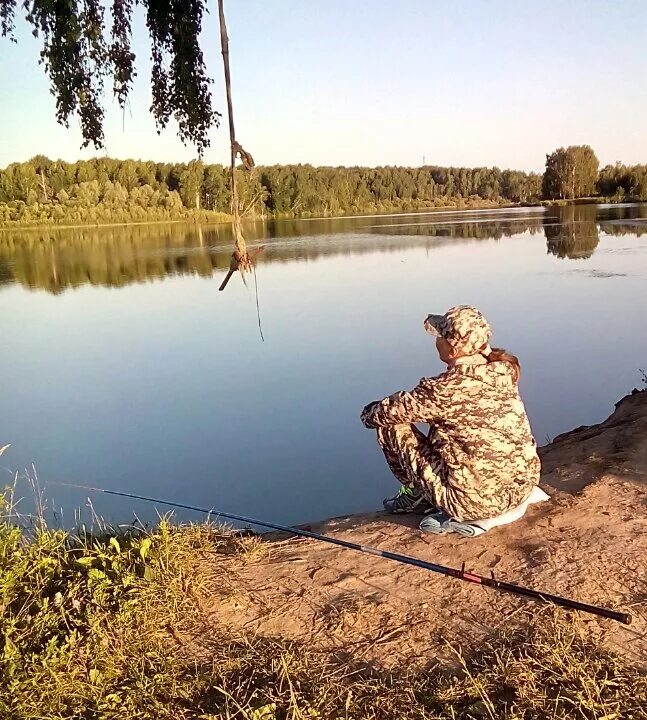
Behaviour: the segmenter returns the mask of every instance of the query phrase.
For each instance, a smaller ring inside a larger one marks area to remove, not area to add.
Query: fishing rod
[[[51,484],[80,489],[149,502],[198,512],[282,532],[323,542],[359,552],[376,556],[475,584],[535,600],[540,602],[587,613],[614,620],[627,625],[631,623],[632,618],[630,614],[620,612],[522,586],[498,580],[493,575],[489,577],[467,572],[464,563],[461,569],[449,567],[410,556],[379,549],[303,529],[248,517],[241,515],[155,498],[114,490],[57,481],[47,481]]]

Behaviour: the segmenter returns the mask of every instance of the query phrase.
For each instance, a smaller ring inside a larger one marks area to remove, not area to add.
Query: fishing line
[[[254,263],[252,266],[254,278],[255,292],[256,308],[258,324],[259,331],[262,342],[266,341],[265,340],[262,329],[261,318],[259,302],[258,287],[256,268]]]

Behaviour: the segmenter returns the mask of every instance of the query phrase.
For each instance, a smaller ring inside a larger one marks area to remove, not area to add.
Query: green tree
[[[130,192],[135,187],[139,184],[139,178],[137,164],[132,160],[125,160],[120,163],[115,176],[115,181],[119,182],[124,187]]]
[[[626,166],[618,162],[614,165],[606,165],[600,172],[597,187],[601,195],[606,196],[627,197],[637,200],[647,200],[647,165]]]
[[[56,120],[67,127],[73,114],[78,115],[85,146],[104,147],[104,81],[107,76],[113,78],[113,92],[120,106],[125,109],[136,71],[136,57],[131,47],[132,13],[136,2],[129,0],[111,0],[109,15],[99,0],[18,3],[17,0],[0,0],[0,34],[15,41],[14,32],[16,13],[22,12],[34,35],[42,41],[40,60],[49,77],[56,104]],[[209,145],[208,131],[212,126],[218,125],[220,114],[212,108],[210,85],[199,40],[207,0],[193,0],[189,2],[172,2],[156,0],[142,0],[146,15],[146,25],[150,39],[152,65],[151,80],[152,100],[151,111],[160,130],[165,127],[172,116],[177,122],[180,139],[196,144],[199,154]],[[107,16],[113,19],[110,27],[106,22]]]
[[[185,207],[195,209],[200,209],[200,205],[204,175],[204,167],[202,162],[194,160],[185,165],[179,173],[179,193]]]
[[[100,196],[99,185],[98,180],[94,180],[90,181],[84,182],[74,186],[73,197],[79,204],[85,207],[92,207],[98,204]]]
[[[225,168],[220,165],[209,165],[205,167],[202,190],[203,206],[210,210],[217,210],[223,212],[229,212],[231,194]]]
[[[546,167],[542,184],[543,196],[548,199],[572,199],[591,196],[595,192],[598,175],[599,162],[593,150],[587,145],[561,147],[546,157]]]
[[[14,204],[2,214],[3,223],[84,223],[141,221],[163,217],[185,217],[188,212],[209,211],[230,212],[231,192],[228,180],[229,170],[220,165],[205,165],[200,161],[176,164],[103,157],[71,163],[53,161],[39,156],[25,163],[13,163],[0,172],[0,203]],[[541,177],[536,174],[495,168],[391,167],[319,167],[303,164],[260,167],[249,173],[237,168],[239,211],[258,217],[269,215],[324,215],[469,204],[472,200],[524,202],[537,199],[540,194]],[[601,172],[600,182],[612,189],[609,193],[637,194],[645,191],[645,168],[618,166]]]

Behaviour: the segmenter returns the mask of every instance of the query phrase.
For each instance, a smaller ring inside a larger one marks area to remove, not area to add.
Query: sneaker
[[[449,525],[451,517],[441,510],[425,514],[425,518],[421,522],[419,526],[420,530],[426,533],[436,534],[439,535],[451,532]]]
[[[486,531],[475,523],[460,522],[452,518],[442,510],[425,515],[419,526],[422,532],[438,535],[449,533],[457,533],[465,537],[476,537]]]
[[[383,504],[385,510],[390,513],[395,514],[418,512],[423,512],[429,509],[430,505],[422,493],[416,489],[406,486],[401,486],[397,494],[391,498],[384,499]]]

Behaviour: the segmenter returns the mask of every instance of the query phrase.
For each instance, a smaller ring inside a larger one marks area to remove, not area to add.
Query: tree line
[[[607,165],[599,171],[599,161],[591,147],[587,145],[579,145],[559,148],[546,156],[546,166],[542,181],[542,199],[565,199],[570,200],[597,196],[617,200],[630,200],[637,201],[647,199],[647,165],[639,165],[627,166],[619,162],[613,165]]]
[[[589,146],[571,146],[547,155],[545,174],[482,167],[476,168],[428,166],[420,167],[314,167],[310,165],[260,166],[251,173],[238,171],[240,211],[252,217],[332,215],[452,206],[469,207],[518,203],[536,203],[544,199],[574,199],[598,194],[619,199],[647,199],[647,166],[609,165],[598,172],[598,160]],[[39,155],[26,162],[10,164],[0,172],[0,225],[72,225],[138,222],[189,218],[222,220],[232,207],[227,167],[195,160],[188,163],[161,163],[103,157],[69,163]]]
[[[231,206],[228,169],[218,164],[206,164],[198,160],[187,163],[159,163],[148,161],[118,160],[105,157],[70,163],[37,156],[26,162],[11,164],[0,172],[0,224],[86,224],[171,219],[229,213]],[[332,215],[372,211],[425,208],[483,203],[496,204],[537,201],[541,187],[541,175],[497,168],[408,167],[314,167],[310,165],[258,166],[251,174],[238,170],[240,211],[252,217]]]

